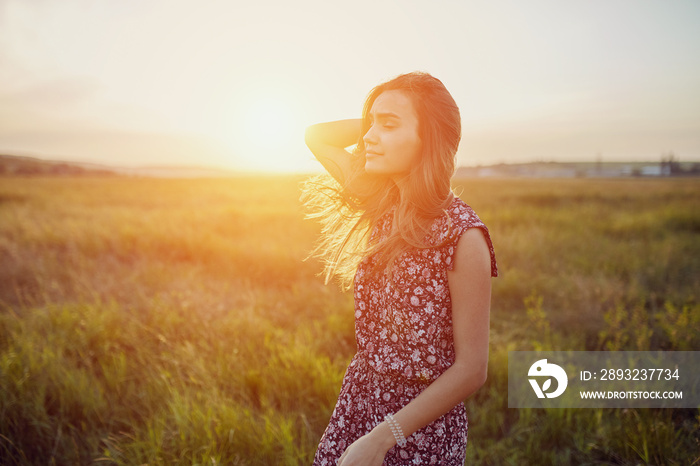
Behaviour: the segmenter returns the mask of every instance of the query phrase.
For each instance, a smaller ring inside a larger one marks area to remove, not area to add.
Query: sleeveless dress
[[[454,254],[460,237],[467,229],[476,227],[483,231],[491,256],[491,276],[498,276],[494,251],[488,230],[471,208],[456,197],[447,210],[449,217],[443,216],[435,221],[431,229],[430,248],[412,250],[398,258],[393,276],[369,276],[375,259],[368,257],[358,267],[354,282],[356,352],[345,374],[336,406],[316,452],[314,466],[334,465],[348,446],[382,422],[387,413],[395,413],[417,396],[455,362],[452,322],[452,308],[446,272],[453,269]],[[405,447],[394,446],[387,453],[383,465],[464,465],[467,439],[467,419],[464,403],[460,403],[446,414],[409,436]],[[372,240],[380,241],[390,233],[393,216],[391,212],[379,221],[371,236]]]

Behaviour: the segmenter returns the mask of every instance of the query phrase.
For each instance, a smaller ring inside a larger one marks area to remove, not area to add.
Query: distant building
[[[669,176],[671,173],[670,166],[666,164],[661,165],[655,165],[645,166],[640,169],[640,175],[645,176]]]

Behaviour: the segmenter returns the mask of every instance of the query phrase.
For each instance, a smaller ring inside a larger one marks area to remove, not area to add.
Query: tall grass
[[[105,178],[1,178],[0,185],[0,457],[2,464],[309,464],[334,404],[345,367],[354,350],[352,296],[322,282],[319,263],[305,259],[319,231],[315,223],[304,221],[295,176],[204,180]],[[693,464],[700,450],[700,415],[691,409],[578,409],[536,410],[507,408],[507,350],[699,350],[700,213],[697,206],[700,183],[686,180],[461,180],[454,184],[465,200],[474,207],[492,231],[502,276],[493,282],[492,341],[488,383],[467,402],[470,421],[468,464]]]

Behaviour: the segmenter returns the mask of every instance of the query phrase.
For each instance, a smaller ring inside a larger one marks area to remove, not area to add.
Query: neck
[[[392,176],[392,180],[398,189],[399,195],[399,199],[406,197],[404,195],[408,188],[409,182],[409,174],[404,175],[398,175]],[[454,193],[450,189],[443,205],[443,208],[448,208],[452,203],[455,198]]]
[[[408,189],[409,179],[409,174],[403,174],[401,175],[395,175],[391,177],[394,183],[397,187],[399,192],[400,198],[404,198],[404,192]]]

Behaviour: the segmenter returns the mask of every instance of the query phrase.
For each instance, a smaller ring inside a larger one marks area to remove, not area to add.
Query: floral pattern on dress
[[[359,265],[354,282],[356,354],[348,366],[335,409],[317,450],[314,465],[334,465],[347,447],[382,422],[387,413],[394,413],[410,402],[455,362],[452,323],[452,309],[447,274],[454,266],[454,256],[459,238],[468,228],[480,228],[484,233],[491,256],[491,276],[498,275],[493,246],[488,230],[471,208],[456,197],[444,216],[433,222],[429,244],[434,247],[411,250],[399,257],[391,275],[372,276],[371,272],[375,258],[369,257]],[[394,446],[387,454],[383,465],[425,464],[464,465],[467,436],[467,418],[464,403],[458,403],[451,411],[409,436],[405,447]],[[390,234],[393,216],[391,212],[381,219],[372,233],[372,240],[380,241]]]

